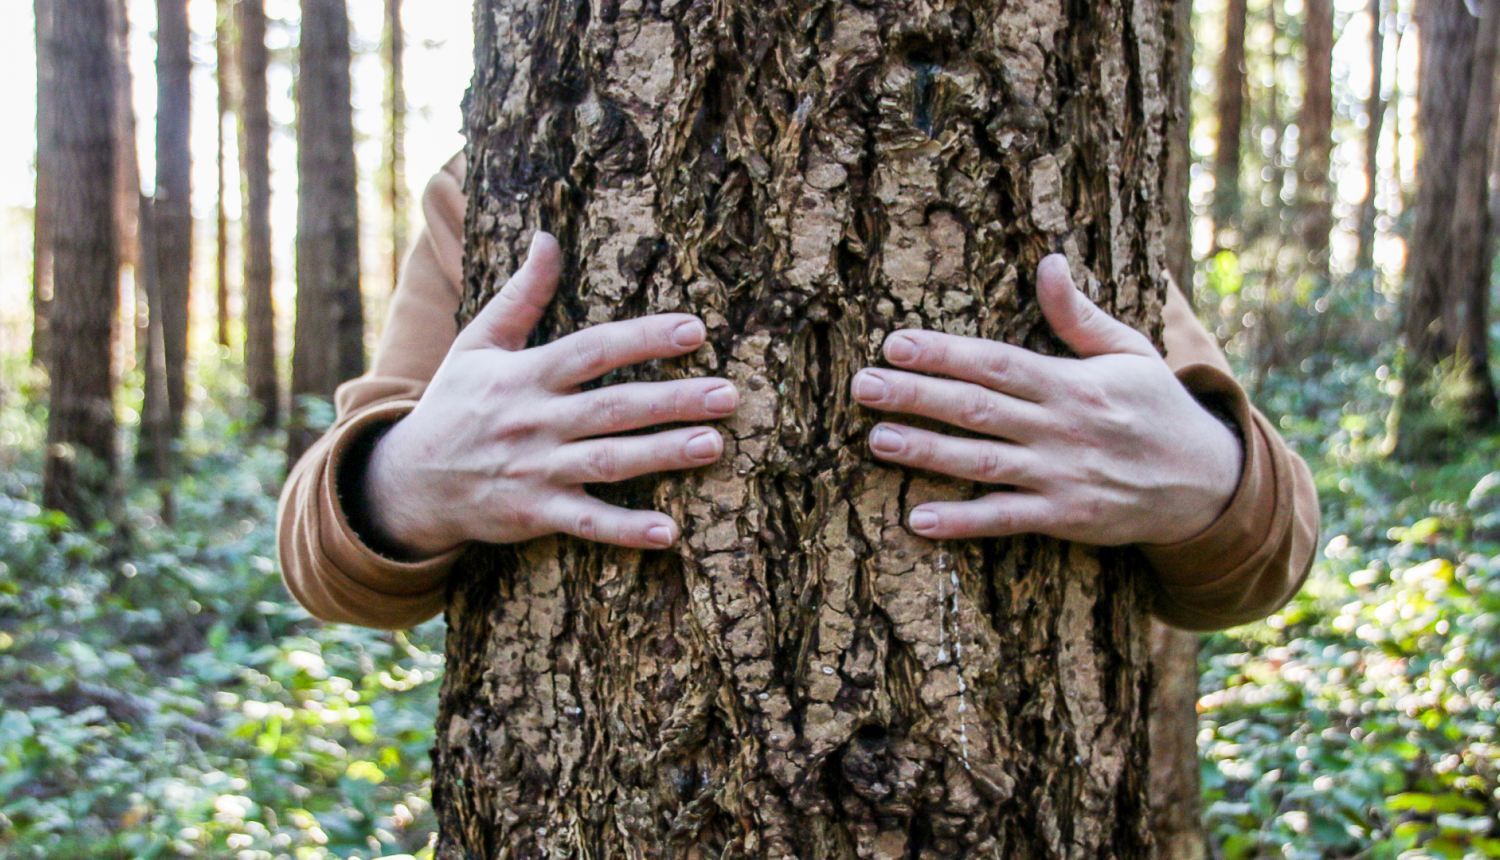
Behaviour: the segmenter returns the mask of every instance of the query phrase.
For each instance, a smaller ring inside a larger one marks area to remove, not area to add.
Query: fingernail
[[[904,447],[904,437],[899,432],[881,425],[873,430],[871,436],[871,445],[873,449],[885,453],[899,453]]]
[[[885,381],[875,374],[863,371],[856,376],[854,386],[854,394],[857,399],[867,401],[877,401],[883,399],[887,393],[888,387]]]
[[[684,453],[691,459],[699,460],[716,458],[722,449],[718,433],[706,432],[693,437],[685,444]]]
[[[697,319],[680,324],[672,334],[672,342],[680,347],[690,347],[700,345],[706,339],[706,330],[702,322]]]
[[[658,547],[665,547],[670,546],[673,540],[672,529],[666,526],[660,525],[649,529],[646,536],[649,542]]]
[[[528,260],[536,255],[543,233],[539,230],[534,232],[528,248]]]
[[[928,531],[934,529],[938,524],[939,520],[936,514],[926,510],[919,510],[913,511],[910,517],[910,525],[913,530],[920,531]]]
[[[715,388],[708,392],[704,398],[704,406],[707,411],[717,414],[726,414],[732,412],[736,408],[738,400],[737,389],[732,385],[725,384]]]
[[[897,334],[887,340],[885,350],[887,357],[894,362],[908,362],[913,360],[917,357],[918,349],[915,341],[908,336]]]

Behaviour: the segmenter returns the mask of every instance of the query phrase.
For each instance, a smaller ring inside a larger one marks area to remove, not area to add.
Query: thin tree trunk
[[[165,337],[161,314],[151,314],[148,320],[144,353],[144,384],[148,390],[144,399],[145,411],[141,417],[140,455],[149,459],[148,473],[155,477],[161,503],[161,521],[170,527],[175,521],[170,425],[166,379]],[[143,195],[138,204],[142,265],[136,270],[149,307],[160,302],[159,252],[155,222],[155,200]]]
[[[1463,0],[1430,0],[1422,5],[1417,20],[1421,37],[1418,124],[1424,143],[1417,169],[1417,211],[1410,241],[1405,332],[1407,353],[1397,424],[1397,454],[1407,460],[1444,456],[1450,436],[1464,427],[1492,427],[1496,416],[1495,388],[1488,369],[1487,303],[1490,278],[1490,223],[1488,207],[1489,152],[1496,121],[1495,97],[1497,58],[1500,47],[1500,0],[1482,0],[1483,16],[1476,22]],[[1433,402],[1451,385],[1462,386],[1458,399],[1463,413],[1456,422]]]
[[[135,267],[139,266],[138,208],[141,192],[141,177],[137,144],[137,123],[133,102],[133,77],[129,63],[129,44],[130,24],[127,0],[115,0],[113,7],[114,21],[113,25],[115,65],[114,69],[117,148],[116,179],[116,223],[120,234],[119,243],[121,264]]]
[[[158,0],[157,47],[158,106],[157,110],[155,215],[153,219],[158,250],[156,263],[160,284],[160,303],[149,307],[149,313],[161,315],[164,343],[169,422],[172,438],[180,438],[186,403],[186,365],[188,345],[193,219],[191,207],[190,80],[192,65],[186,0]],[[152,397],[153,387],[147,387],[146,398]],[[138,460],[149,462],[148,456],[138,456]]]
[[[404,144],[406,117],[403,62],[404,52],[404,30],[402,22],[402,0],[385,0],[385,26],[384,51],[387,70],[386,99],[388,137],[382,183],[391,224],[390,268],[393,290],[400,273],[408,241],[408,223]]]
[[[49,306],[53,296],[53,275],[54,175],[57,143],[54,138],[56,102],[55,63],[51,55],[54,0],[34,0],[37,84],[37,114],[36,181],[33,228],[33,328],[31,348],[31,363],[38,366],[45,366],[47,361]]]
[[[1248,14],[1248,0],[1228,0],[1226,10],[1225,43],[1219,66],[1217,108],[1218,125],[1214,167],[1216,180],[1213,213],[1216,248],[1226,244],[1224,233],[1240,223],[1241,198],[1240,193],[1241,153],[1247,87],[1246,50],[1245,44]]]
[[[215,42],[216,58],[215,75],[217,87],[217,115],[216,164],[217,168],[216,227],[216,342],[222,348],[230,347],[229,316],[230,289],[228,271],[229,226],[225,205],[228,183],[226,124],[231,111],[232,97],[231,21],[229,0],[217,0]]]
[[[611,500],[673,512],[685,531],[678,550],[639,554],[560,538],[474,552],[454,571],[432,793],[441,826],[436,857],[1017,858],[1148,856],[1146,570],[1133,550],[1099,550],[1038,538],[932,544],[903,527],[909,506],[976,488],[876,464],[863,445],[873,417],[849,400],[849,381],[895,326],[915,325],[1057,349],[1030,298],[1035,265],[1054,247],[1068,252],[1080,284],[1108,310],[1154,334],[1164,293],[1163,206],[1172,3],[952,4],[939,14],[895,0],[767,5],[746,0],[594,10],[582,0],[487,0],[476,11],[476,79],[468,98],[469,170],[465,318],[515,269],[533,229],[551,228],[565,247],[564,292],[538,336],[549,339],[582,325],[666,310],[697,311],[708,323],[711,343],[691,358],[618,374],[621,379],[720,373],[738,382],[743,404],[726,428],[725,462],[690,476],[650,479],[609,490]]]
[[[50,399],[43,504],[88,523],[104,514],[96,503],[109,498],[117,461],[113,403],[112,332],[118,300],[119,256],[115,214],[116,98],[112,44],[112,0],[70,0],[66,13],[52,16],[47,47],[55,109],[49,111],[47,137],[55,144],[53,202],[56,219],[53,230],[54,293],[50,316],[52,340],[49,351]]]
[[[1304,93],[1298,125],[1298,184],[1300,217],[1303,225],[1302,240],[1315,274],[1326,282],[1329,274],[1330,234],[1333,226],[1330,175],[1333,109],[1332,86],[1332,59],[1334,40],[1334,0],[1305,0],[1303,41],[1306,54],[1304,69]]]
[[[1370,54],[1372,67],[1371,88],[1365,104],[1367,123],[1365,135],[1365,156],[1366,190],[1361,203],[1355,268],[1359,272],[1370,272],[1374,278],[1374,248],[1378,211],[1376,205],[1380,174],[1378,160],[1386,109],[1383,86],[1386,17],[1380,0],[1369,0],[1367,13],[1371,21],[1371,35]]]
[[[298,151],[299,197],[297,247],[297,314],[292,374],[293,413],[288,438],[288,458],[294,462],[321,433],[311,401],[330,403],[337,385],[362,373],[364,365],[363,320],[360,287],[359,230],[350,81],[350,51],[348,21],[344,0],[303,0],[298,88]]]
[[[258,426],[266,430],[276,427],[280,419],[279,386],[276,359],[275,314],[272,295],[273,273],[270,214],[270,125],[267,88],[267,52],[265,42],[266,19],[263,0],[236,0],[239,72],[241,91],[240,120],[241,135],[240,157],[244,175],[244,277],[245,361],[247,385],[259,411]]]

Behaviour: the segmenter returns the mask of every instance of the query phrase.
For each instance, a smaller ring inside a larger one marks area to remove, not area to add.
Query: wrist
[[[377,553],[402,562],[420,561],[443,554],[464,542],[463,537],[451,534],[432,516],[435,506],[429,503],[407,466],[414,460],[403,452],[402,419],[370,433],[364,449],[366,453],[363,464],[352,464],[356,480],[345,506],[346,516],[355,532]]]

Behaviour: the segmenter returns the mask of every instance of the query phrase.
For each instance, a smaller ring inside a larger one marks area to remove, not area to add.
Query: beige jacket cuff
[[[1153,613],[1166,624],[1188,630],[1205,631],[1222,629],[1264,618],[1286,604],[1302,585],[1310,568],[1317,539],[1318,507],[1311,475],[1302,459],[1286,447],[1269,421],[1251,406],[1242,388],[1221,370],[1206,364],[1194,364],[1177,371],[1178,378],[1201,402],[1215,401],[1237,423],[1244,448],[1240,482],[1227,507],[1205,531],[1190,539],[1171,545],[1147,545],[1140,547],[1155,571]]]
[[[405,629],[431,618],[443,610],[447,575],[463,547],[420,562],[400,562],[379,554],[366,545],[351,528],[337,493],[339,468],[360,438],[405,416],[417,404],[412,400],[394,400],[372,405],[319,440],[318,447],[326,446],[327,456],[320,457],[311,452],[303,461],[314,466],[290,477],[281,499],[282,508],[303,493],[311,493],[313,505],[304,503],[282,512],[305,520],[281,531],[284,583],[295,598],[323,621],[353,623],[384,629]]]

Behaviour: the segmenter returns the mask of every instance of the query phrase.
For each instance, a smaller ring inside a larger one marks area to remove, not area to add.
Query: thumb
[[[1123,353],[1155,356],[1157,352],[1145,336],[1106,313],[1075,288],[1067,259],[1058,253],[1043,259],[1039,266],[1036,292],[1043,314],[1057,335],[1082,359],[1100,355]]]
[[[530,334],[540,320],[556,290],[561,270],[561,252],[556,237],[538,230],[533,236],[526,260],[495,296],[491,298],[464,330],[456,344],[471,349],[494,347],[510,351],[523,349]]]

